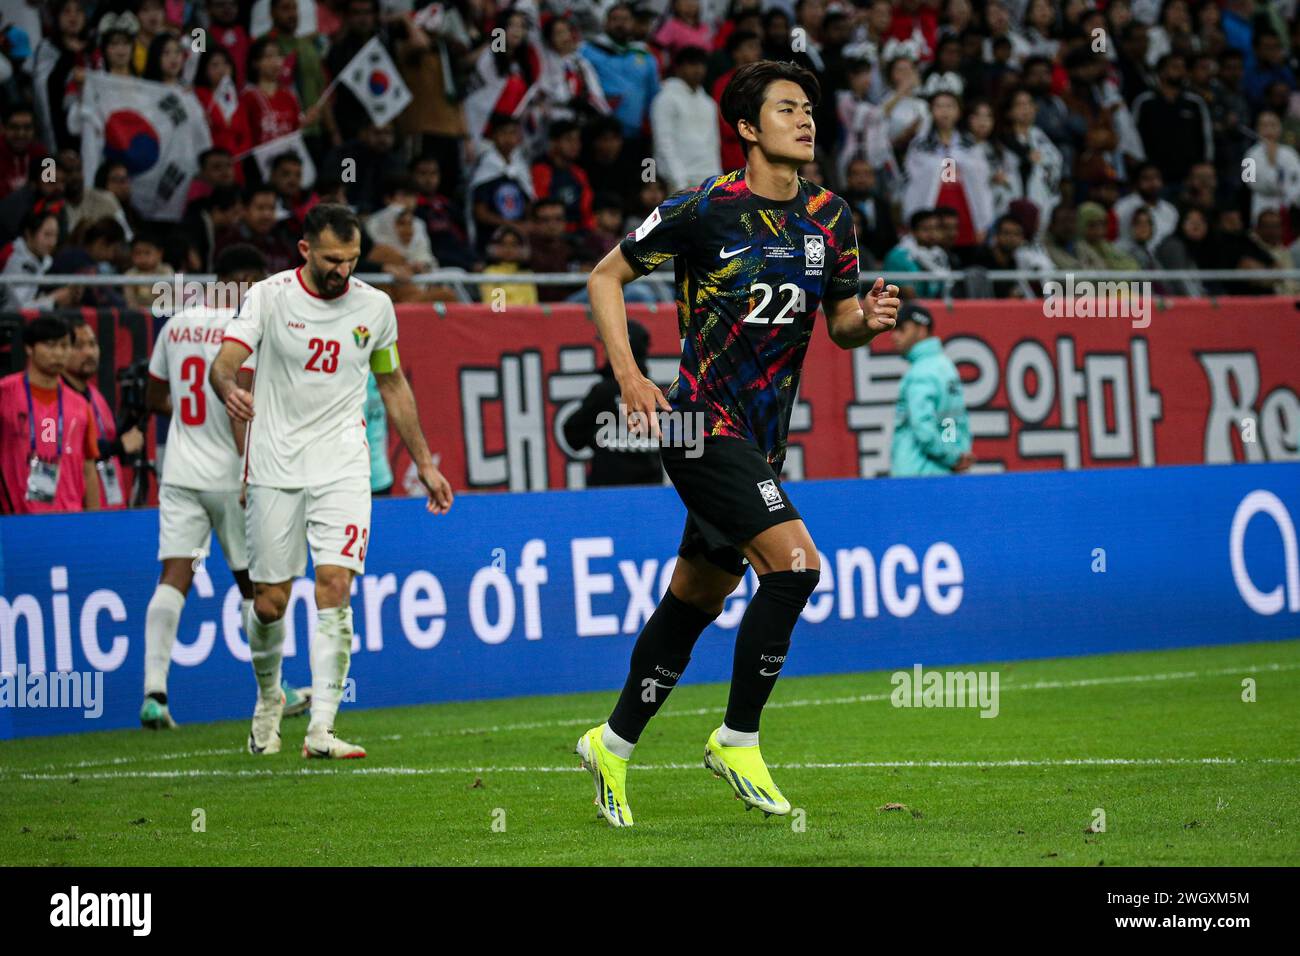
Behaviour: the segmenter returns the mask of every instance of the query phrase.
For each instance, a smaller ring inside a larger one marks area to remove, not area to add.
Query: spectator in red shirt
[[[889,30],[887,36],[903,41],[912,39],[918,30],[925,44],[925,49],[920,51],[919,61],[926,62],[933,58],[938,38],[938,18],[934,9],[920,0],[900,0],[895,7]]]
[[[124,477],[121,460],[136,456],[143,449],[144,437],[139,425],[132,425],[119,435],[113,410],[105,396],[94,383],[94,378],[99,374],[101,351],[95,331],[83,317],[75,316],[67,322],[72,332],[72,344],[62,380],[89,404],[97,436],[95,463],[100,489],[100,499],[105,510],[126,508],[130,484]]]
[[[711,90],[712,98],[720,104],[722,94],[737,68],[762,58],[762,41],[759,35],[750,31],[734,31],[727,37],[727,53],[734,66],[718,77]],[[733,127],[725,121],[719,110],[718,117],[721,151],[721,165],[724,172],[745,167],[746,163],[745,154],[738,135]]]
[[[194,80],[194,93],[204,109],[214,147],[227,150],[232,157],[242,157],[249,152],[254,144],[246,108],[236,92],[234,100],[224,100],[219,91],[225,78],[230,77],[237,88],[239,84],[234,75],[235,61],[224,47],[213,47],[200,56]],[[234,173],[237,182],[242,186],[243,180],[242,168],[237,168]]]
[[[239,0],[207,0],[207,8],[209,19],[208,32],[229,55],[233,64],[234,78],[237,88],[242,89],[247,81],[246,68],[249,53],[252,42],[247,30],[239,21]]]
[[[27,362],[25,370],[0,379],[0,514],[27,514],[98,509],[100,505],[99,484],[95,467],[98,445],[92,413],[86,401],[60,380],[70,355],[71,337],[67,324],[57,317],[41,315],[24,328],[24,340]]]
[[[264,36],[253,42],[248,57],[248,83],[240,97],[241,104],[246,111],[254,146],[291,134],[304,126],[316,124],[324,103],[316,103],[304,113],[295,91],[282,85],[280,79],[285,57],[274,37]]]
[[[35,140],[35,115],[30,107],[19,104],[8,107],[4,115],[3,133],[0,137],[0,199],[25,186],[28,180],[29,165],[48,155],[46,148]]]

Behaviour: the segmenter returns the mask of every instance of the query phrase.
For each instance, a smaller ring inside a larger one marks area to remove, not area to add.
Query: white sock
[[[159,583],[147,607],[145,627],[145,667],[144,692],[146,696],[152,693],[166,694],[167,680],[172,651],[179,625],[179,620],[186,598],[179,590],[168,584]]]
[[[285,623],[283,618],[271,623],[263,622],[250,607],[245,620],[247,629],[252,665],[259,688],[259,693],[264,699],[273,700],[280,692],[282,655],[285,632]]]
[[[602,743],[610,752],[626,760],[631,757],[635,744],[622,738],[611,730],[606,723],[602,729]]]
[[[310,649],[310,659],[313,691],[308,735],[332,730],[349,668],[353,635],[352,626],[352,608],[320,608],[317,615],[317,626]]]
[[[724,722],[718,729],[716,733],[720,744],[729,747],[744,747],[759,746],[759,732],[741,732],[730,729]]]

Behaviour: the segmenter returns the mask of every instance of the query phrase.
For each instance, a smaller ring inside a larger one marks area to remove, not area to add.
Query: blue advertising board
[[[1295,524],[1300,512],[1300,463],[976,475],[956,478],[807,481],[788,486],[821,552],[822,579],[798,626],[784,674],[799,675],[1033,658],[1289,638],[1300,635],[1300,579]],[[685,514],[670,487],[462,495],[447,516],[432,516],[417,499],[375,500],[366,571],[354,588],[353,698],[343,709],[618,688],[622,683],[633,641],[668,581]],[[144,616],[156,582],[157,512],[0,518],[0,672],[34,681],[54,672],[102,676],[102,698],[91,708],[0,705],[0,739],[134,726],[141,696]],[[201,569],[182,616],[168,687],[176,719],[188,723],[249,716],[256,692],[239,619],[239,596],[218,548]],[[735,631],[755,583],[751,574],[701,640],[684,679],[691,682],[727,680]],[[294,683],[309,683],[307,647],[315,623],[311,581],[296,582],[286,643],[285,674]]]

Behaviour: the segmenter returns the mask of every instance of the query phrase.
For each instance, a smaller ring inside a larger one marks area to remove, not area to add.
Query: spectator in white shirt
[[[1160,196],[1164,188],[1163,176],[1158,166],[1150,162],[1144,162],[1137,166],[1133,181],[1134,191],[1118,200],[1113,209],[1119,230],[1118,239],[1132,240],[1132,213],[1140,207],[1146,208],[1151,214],[1153,226],[1153,235],[1149,243],[1152,248],[1159,246],[1162,241],[1176,231],[1179,219],[1178,209]]]
[[[1251,194],[1250,219],[1255,223],[1263,211],[1277,210],[1286,221],[1288,208],[1300,204],[1300,156],[1294,148],[1280,142],[1282,127],[1278,115],[1270,110],[1262,110],[1256,120],[1256,129],[1259,139],[1246,153],[1243,165],[1243,176]],[[1291,223],[1292,233],[1298,232],[1297,223]]]
[[[670,193],[699,184],[710,177],[721,173],[721,150],[717,119],[718,105],[703,86],[707,70],[707,53],[698,47],[686,47],[678,52],[673,61],[673,75],[664,81],[651,106],[650,113],[654,144],[657,177],[665,183]]]

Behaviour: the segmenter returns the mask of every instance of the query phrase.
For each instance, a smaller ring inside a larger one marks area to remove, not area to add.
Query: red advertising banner
[[[1300,302],[1282,298],[1171,299],[1141,322],[1127,318],[1046,316],[1042,302],[988,300],[930,303],[937,334],[962,373],[978,471],[1288,460],[1300,459]],[[402,361],[413,387],[430,444],[457,490],[583,488],[586,453],[576,453],[565,444],[562,426],[598,379],[605,358],[585,306],[515,307],[497,314],[482,305],[399,306]],[[786,476],[816,478],[888,475],[897,386],[908,365],[884,335],[868,348],[844,352],[819,328],[809,351],[790,431]],[[666,387],[676,374],[679,352],[675,307],[629,306],[629,314],[650,331],[650,377]],[[389,436],[398,490],[409,483],[409,461],[395,436]]]

